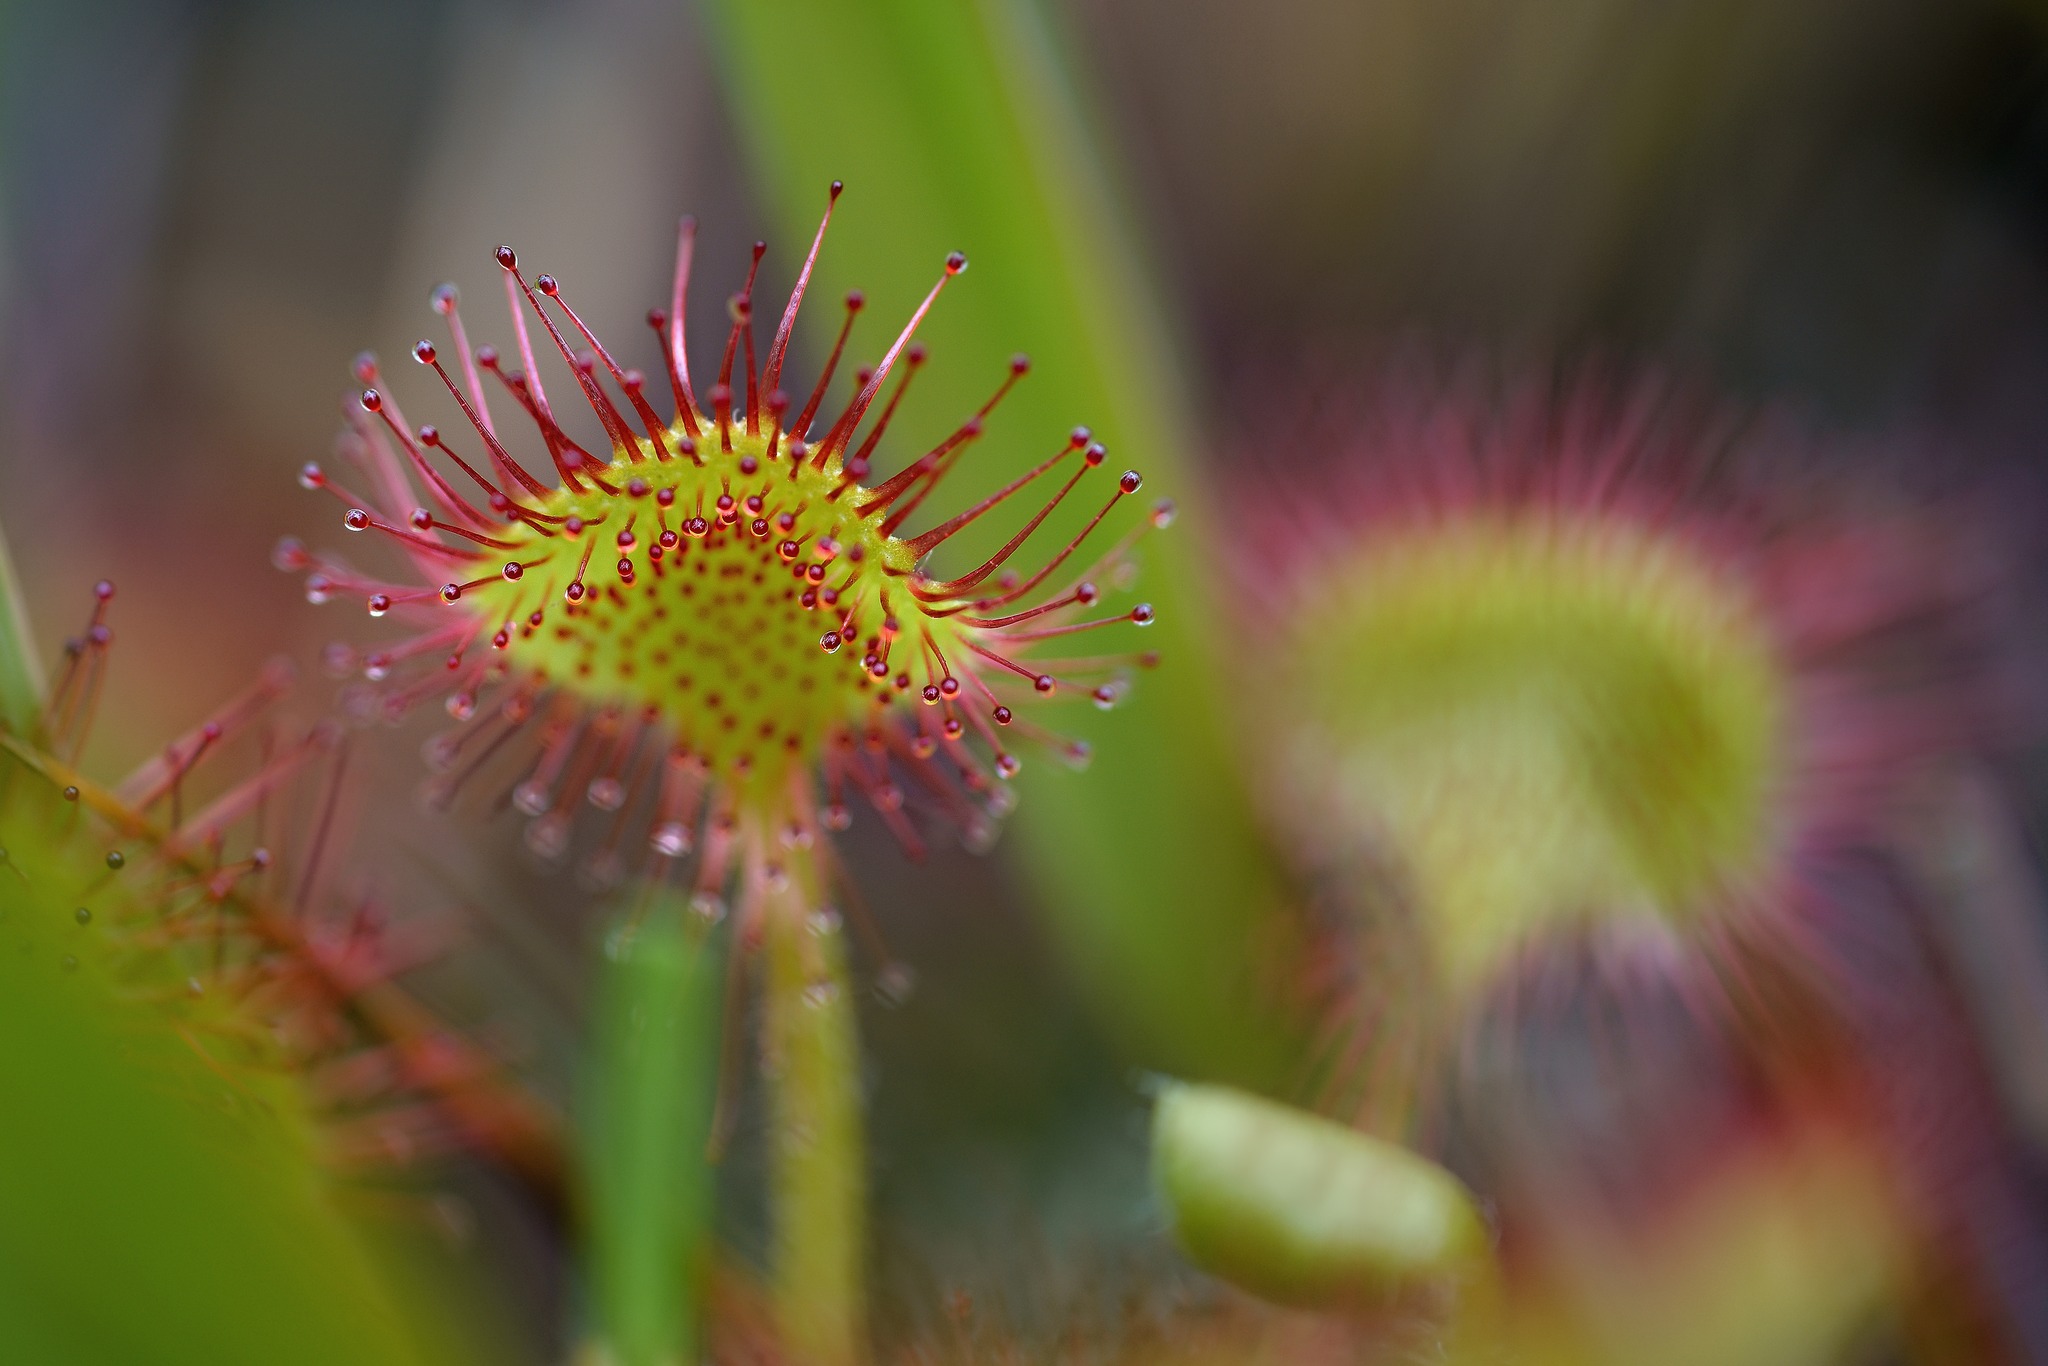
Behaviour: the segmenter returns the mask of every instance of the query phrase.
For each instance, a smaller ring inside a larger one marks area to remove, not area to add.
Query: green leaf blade
[[[975,410],[1017,350],[1033,356],[1034,372],[1006,403],[960,477],[964,499],[1045,457],[1076,423],[1088,425],[1112,452],[1108,469],[1139,468],[1148,483],[1101,532],[1107,542],[1161,494],[1179,502],[1179,525],[1150,539],[1139,591],[1158,606],[1158,625],[1102,649],[1158,649],[1163,665],[1140,674],[1133,699],[1110,718],[1061,712],[1052,723],[1091,740],[1099,757],[1084,778],[1028,754],[1018,821],[1027,861],[1072,966],[1136,1057],[1156,1066],[1270,1087],[1287,1083],[1299,1048],[1289,1002],[1273,998],[1270,967],[1292,951],[1285,886],[1254,824],[1236,759],[1235,699],[1218,664],[1213,547],[1224,525],[1200,503],[1193,439],[1177,389],[1167,329],[1113,192],[1064,91],[1050,41],[1026,7],[1003,0],[935,7],[906,0],[713,0],[735,117],[788,241],[807,241],[831,179],[849,185],[812,287],[819,292],[862,286],[878,319],[905,317],[949,250],[967,251],[972,267],[919,332],[935,359],[919,381],[918,410],[933,428],[903,435],[899,454]],[[1046,555],[1084,522],[1108,493],[1108,479],[1084,485],[1032,543]],[[1012,523],[995,516],[941,551],[942,566],[969,566],[1010,532]],[[818,98],[764,98],[795,71],[818,83]]]
[[[709,1144],[719,1065],[719,1008],[724,956],[704,925],[673,896],[656,897],[642,918],[615,931],[610,939],[590,1048],[591,1064],[584,1108],[583,1174],[589,1209],[589,1266],[599,1339],[614,1366],[669,1366],[694,1359],[698,1336],[698,1298],[708,1266],[714,1196]]]

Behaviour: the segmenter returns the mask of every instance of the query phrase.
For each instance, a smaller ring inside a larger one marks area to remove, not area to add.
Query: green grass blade
[[[1045,456],[1075,423],[1088,423],[1111,450],[1110,470],[1140,468],[1148,486],[1109,529],[1115,535],[1158,493],[1180,502],[1181,523],[1151,542],[1141,583],[1160,621],[1127,647],[1158,647],[1167,663],[1142,675],[1133,702],[1110,718],[1062,712],[1051,720],[1088,736],[1100,757],[1085,778],[1062,771],[1049,756],[1027,765],[1018,832],[1070,961],[1141,1059],[1188,1073],[1273,1084],[1293,1055],[1289,1033],[1256,983],[1277,952],[1283,889],[1250,815],[1228,725],[1244,699],[1229,694],[1215,666],[1213,550],[1223,525],[1200,501],[1192,439],[1162,319],[1108,179],[1094,158],[1046,35],[1021,3],[927,4],[903,0],[711,0],[735,121],[780,220],[783,243],[807,243],[832,178],[848,183],[811,297],[859,285],[869,294],[863,355],[880,349],[882,326],[906,315],[949,249],[966,250],[973,266],[920,331],[934,358],[919,381],[918,419],[896,449],[937,436],[981,403],[1018,349],[1036,362],[961,477],[963,499]],[[942,565],[966,565],[1009,532],[1011,523],[991,517],[980,540],[942,550]],[[1039,533],[1047,552],[1088,515],[1107,478]]]
[[[44,694],[44,676],[4,530],[0,528],[0,727],[24,736],[32,734],[39,722]]]
[[[708,1143],[717,1082],[723,955],[704,923],[671,896],[658,898],[633,924],[621,926],[610,938],[591,1044],[591,1079],[584,1110],[583,1174],[589,1209],[589,1266],[597,1336],[610,1366],[673,1366],[696,1359],[702,1279],[706,1269],[714,1201]]]

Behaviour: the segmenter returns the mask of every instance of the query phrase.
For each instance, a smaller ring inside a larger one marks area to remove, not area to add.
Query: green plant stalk
[[[773,1296],[778,1330],[785,1356],[806,1366],[847,1366],[866,1357],[864,1284],[866,1179],[855,1024],[843,935],[836,915],[820,909],[817,866],[807,851],[790,850],[784,864],[787,880],[779,890],[763,891],[760,919],[764,970],[763,1071],[770,1098],[770,1201],[774,1233]],[[750,870],[748,883],[759,888],[763,881]]]
[[[24,737],[32,737],[40,721],[45,691],[44,674],[4,530],[0,528],[0,727]]]
[[[589,1220],[587,1254],[597,1340],[602,1358],[615,1366],[674,1366],[697,1359],[702,1296],[709,1261],[714,1194],[709,1148],[717,1085],[723,955],[709,925],[673,894],[647,894],[607,940],[606,959],[590,1044],[590,1086],[585,1098],[582,1159]]]
[[[1181,520],[1146,549],[1142,592],[1159,606],[1158,626],[1102,649],[1158,648],[1165,663],[1142,676],[1130,707],[1107,719],[1082,709],[1060,723],[1089,735],[1100,757],[1085,779],[1028,755],[1019,823],[1039,892],[1075,970],[1138,1060],[1185,1074],[1276,1086],[1300,1051],[1293,1023],[1260,986],[1263,973],[1289,952],[1283,881],[1255,826],[1229,737],[1231,712],[1245,703],[1225,686],[1206,552],[1220,528],[1200,500],[1192,436],[1160,311],[1043,31],[1027,5],[1010,0],[937,6],[902,0],[711,0],[736,122],[788,242],[808,241],[830,179],[846,180],[842,213],[818,265],[811,298],[860,285],[878,318],[903,315],[950,248],[967,251],[973,267],[919,331],[935,359],[918,381],[923,428],[904,429],[899,452],[936,435],[980,404],[1015,350],[1032,355],[1034,372],[1007,401],[961,477],[968,491],[994,485],[1044,456],[1076,421],[1090,424],[1120,467],[1140,468],[1154,492],[1179,501]],[[969,565],[1010,533],[1011,522],[993,517],[942,553]],[[1049,554],[1098,504],[1078,493],[1032,542]],[[818,94],[783,97],[792,73],[807,73]]]

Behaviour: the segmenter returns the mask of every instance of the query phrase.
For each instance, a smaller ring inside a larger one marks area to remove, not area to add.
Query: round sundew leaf
[[[1339,830],[1377,832],[1414,890],[1441,984],[1457,991],[1482,984],[1532,936],[1591,916],[1682,929],[1721,888],[1753,875],[1771,854],[1773,803],[1785,764],[1783,672],[1747,592],[1677,537],[1640,528],[1623,519],[1569,518],[1536,512],[1519,518],[1476,515],[1367,537],[1308,594],[1277,658],[1298,707],[1282,760],[1304,788],[1321,793],[1317,816]]]
[[[1488,1232],[1468,1192],[1448,1172],[1412,1152],[1310,1114],[1226,1087],[1171,1084],[1156,1101],[1152,1134],[1153,1172],[1182,1248],[1201,1267],[1261,1297],[1292,1304],[1329,1305],[1373,1300],[1421,1282],[1469,1275],[1489,1265]]]

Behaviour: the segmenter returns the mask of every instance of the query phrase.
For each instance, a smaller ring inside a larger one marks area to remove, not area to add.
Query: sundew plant
[[[879,1366],[883,1363],[1996,1364],[2048,1359],[2048,1208],[2039,1197],[2048,953],[2030,821],[2043,721],[2029,603],[2039,481],[1999,452],[2032,445],[2036,277],[2005,216],[2040,170],[1960,89],[2042,103],[1968,53],[2048,50],[2026,6],[1671,6],[1624,0],[1350,7],[815,0],[527,6],[157,8],[135,0],[109,20],[55,5],[0,15],[0,321],[0,1362]]]
[[[471,464],[436,426],[407,427],[393,396],[369,386],[346,455],[381,496],[357,496],[315,464],[299,480],[348,504],[343,527],[390,538],[425,582],[383,581],[289,541],[277,553],[282,566],[306,569],[309,598],[360,597],[371,615],[413,618],[416,633],[363,660],[387,719],[437,694],[464,727],[431,742],[444,802],[524,732],[536,735],[509,791],[534,854],[563,855],[578,807],[611,813],[591,869],[599,882],[665,883],[688,858],[691,914],[713,924],[737,908],[733,934],[765,957],[763,1063],[773,1099],[778,1313],[784,1348],[808,1360],[859,1357],[862,1174],[841,905],[852,890],[823,840],[851,823],[848,801],[861,796],[913,856],[925,846],[915,818],[927,809],[985,847],[1022,763],[1007,732],[1083,764],[1088,743],[1049,732],[1017,711],[1069,689],[1111,708],[1151,652],[1046,653],[1104,628],[1150,626],[1155,610],[1144,601],[1105,612],[1140,534],[1173,518],[1167,501],[1091,563],[1067,563],[1143,478],[1127,469],[1080,531],[1022,575],[1005,568],[1057,507],[1107,458],[1086,427],[1062,436],[1053,454],[995,491],[914,535],[905,526],[971,450],[995,406],[1030,367],[1020,355],[975,415],[892,477],[869,482],[873,456],[924,358],[913,333],[967,258],[949,254],[938,282],[835,416],[819,411],[863,300],[852,293],[823,372],[799,411],[781,385],[794,327],[831,216],[828,210],[758,370],[749,272],[715,378],[700,400],[692,385],[682,322],[694,253],[695,222],[682,222],[670,311],[652,313],[675,406],[669,420],[655,414],[641,372],[622,369],[544,273],[529,284],[511,247],[499,247],[522,365],[508,370],[494,346],[471,348],[451,289],[433,295],[451,330],[457,383],[432,340],[415,346],[490,455]],[[568,437],[549,405],[522,304],[535,314],[612,444],[606,459]],[[957,574],[933,571],[930,553],[1042,478],[1057,488],[989,557]],[[479,376],[489,372],[532,421],[560,482],[543,486],[505,448]],[[541,299],[551,300],[586,347],[573,349]],[[474,485],[466,497],[445,479],[430,451]],[[362,358],[356,377],[378,382],[376,361]]]

